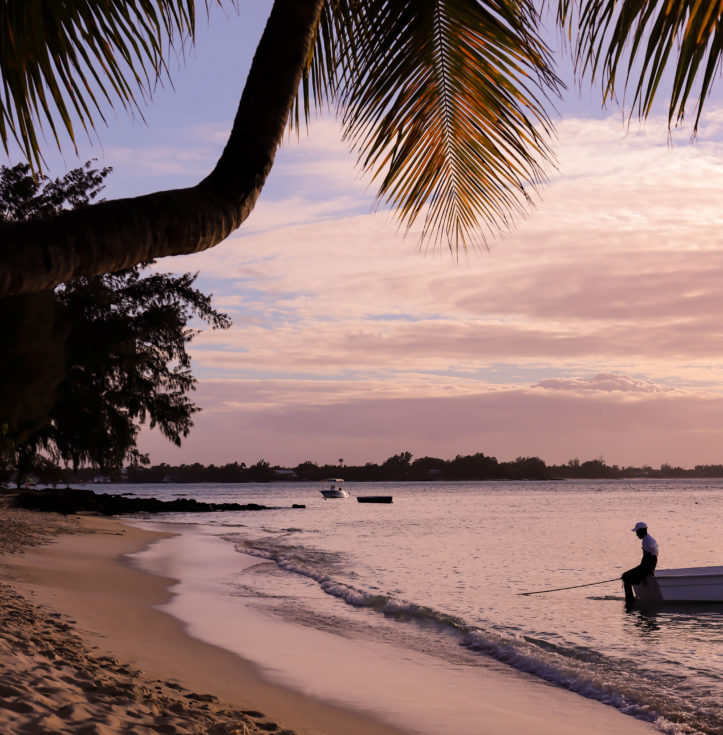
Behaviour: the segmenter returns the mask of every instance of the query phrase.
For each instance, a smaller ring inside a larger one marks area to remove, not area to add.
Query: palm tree
[[[559,88],[548,49],[539,36],[539,19],[533,0],[275,0],[243,91],[229,140],[214,170],[195,187],[100,203],[39,222],[10,225],[0,230],[0,295],[40,290],[79,276],[118,270],[162,256],[202,251],[222,241],[245,220],[258,198],[289,120],[296,125],[312,104],[328,100],[337,106],[345,134],[363,167],[380,180],[379,197],[395,207],[406,226],[422,218],[424,239],[446,243],[452,251],[486,244],[486,236],[509,227],[544,182],[552,127],[545,103]],[[194,0],[75,0],[65,3],[24,3],[7,0],[0,4],[0,62],[4,97],[0,97],[0,135],[6,147],[10,137],[19,141],[30,161],[41,162],[34,121],[44,119],[57,139],[56,123],[73,133],[69,108],[89,127],[101,108],[86,81],[95,80],[101,95],[131,107],[135,91],[163,72],[164,47],[180,34],[193,34]],[[606,96],[615,94],[617,69],[627,67],[627,79],[643,60],[634,100],[643,116],[647,114],[672,50],[679,46],[675,83],[670,102],[671,118],[681,119],[698,75],[702,73],[696,123],[720,60],[722,0],[559,0],[558,17],[573,39],[580,73],[601,74]],[[42,25],[37,24],[29,9],[42,6]]]

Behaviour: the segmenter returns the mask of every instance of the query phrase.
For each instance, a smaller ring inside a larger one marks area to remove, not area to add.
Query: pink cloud
[[[616,391],[628,393],[661,393],[672,392],[674,388],[657,384],[651,381],[638,379],[623,375],[601,373],[589,378],[549,378],[540,381],[535,387],[551,390],[578,391],[600,391],[607,392]]]
[[[483,451],[503,457],[536,453],[551,462],[601,454],[618,463],[719,461],[723,322],[723,211],[719,205],[723,181],[723,144],[709,135],[695,146],[667,145],[664,122],[625,134],[616,116],[606,120],[566,120],[560,126],[560,165],[536,210],[512,233],[492,245],[490,254],[472,253],[457,263],[445,251],[418,253],[414,232],[405,240],[388,214],[358,215],[359,206],[372,205],[340,144],[329,142],[338,132],[329,125],[296,149],[292,144],[280,154],[273,176],[277,182],[296,182],[290,194],[263,196],[251,225],[212,251],[172,261],[175,268],[202,271],[236,321],[231,332],[202,334],[192,347],[195,371],[202,379],[197,401],[206,408],[180,456],[214,462],[237,458],[240,445],[246,460],[265,456],[281,463],[355,455],[357,460],[380,459],[400,450],[451,457],[458,452]],[[298,184],[305,169],[313,179],[313,187]],[[175,451],[156,443],[159,458]],[[714,116],[707,132],[719,130]],[[209,381],[222,374],[228,382]]]

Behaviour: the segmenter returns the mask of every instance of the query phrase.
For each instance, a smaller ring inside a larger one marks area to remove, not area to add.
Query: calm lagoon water
[[[170,612],[185,618],[191,632],[236,650],[261,664],[277,679],[353,705],[364,706],[365,682],[373,689],[374,669],[393,657],[412,666],[420,654],[455,691],[457,711],[465,708],[465,678],[488,667],[514,670],[601,701],[670,733],[723,734],[723,606],[671,607],[657,611],[625,613],[620,582],[531,596],[518,593],[612,579],[640,561],[640,542],[631,530],[636,521],[645,520],[660,546],[659,568],[723,565],[723,482],[698,480],[348,484],[353,495],[393,494],[393,505],[358,504],[354,498],[323,501],[316,483],[213,485],[114,485],[112,491],[167,499],[183,496],[215,502],[255,502],[279,507],[274,511],[155,516],[151,519],[181,533],[175,566],[158,568],[153,549],[138,558],[149,569],[196,582],[196,587],[179,585]],[[294,639],[275,632],[276,655],[263,637],[265,619],[303,628],[312,636],[325,634],[310,660],[308,647],[294,655]],[[259,617],[258,633],[230,643],[227,621],[239,602]],[[354,665],[331,670],[353,649],[334,650],[331,639],[355,644]],[[203,582],[206,603],[184,607],[184,588],[189,601]],[[219,601],[212,615],[208,604],[209,594]],[[290,509],[291,503],[304,503],[305,509]]]

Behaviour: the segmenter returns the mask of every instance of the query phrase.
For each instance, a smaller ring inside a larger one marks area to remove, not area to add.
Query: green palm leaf
[[[594,78],[599,72],[603,86],[604,100],[615,97],[618,74],[624,75],[624,89],[633,88],[633,107],[643,119],[649,114],[666,68],[671,65],[675,70],[671,88],[668,115],[669,124],[682,121],[691,95],[695,95],[695,112],[694,133],[697,129],[704,103],[711,90],[713,79],[720,67],[723,50],[723,0],[559,0],[558,17],[562,25],[567,24],[574,39],[576,64],[581,73],[588,73]]]
[[[422,217],[422,240],[436,244],[443,240],[456,255],[461,247],[486,245],[486,236],[511,227],[514,216],[525,212],[533,193],[545,179],[544,163],[552,157],[548,142],[552,126],[545,108],[547,90],[557,90],[559,82],[551,70],[549,51],[536,34],[538,18],[531,2],[520,0],[329,0],[322,17],[314,58],[310,59],[308,74],[315,100],[324,97],[319,88],[334,98],[343,121],[345,138],[352,144],[362,166],[380,181],[378,198],[394,206],[408,228]]]
[[[9,140],[15,139],[27,159],[40,169],[41,157],[38,138],[44,125],[49,128],[56,143],[60,147],[58,125],[62,126],[75,144],[74,118],[87,131],[94,127],[96,118],[104,119],[100,104],[118,101],[126,108],[137,108],[136,96],[149,93],[153,85],[166,70],[164,59],[167,51],[179,38],[193,37],[195,12],[194,0],[67,0],[63,3],[44,0],[0,0],[0,67],[2,71],[2,89],[0,93],[0,137],[7,154]]]

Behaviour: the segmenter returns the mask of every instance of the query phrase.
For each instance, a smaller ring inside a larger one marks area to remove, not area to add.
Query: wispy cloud
[[[193,344],[195,371],[204,380],[199,396],[210,402],[198,422],[246,425],[252,415],[255,436],[246,438],[255,447],[264,435],[279,462],[314,441],[330,442],[345,457],[342,439],[377,455],[382,444],[397,452],[401,443],[416,454],[452,452],[498,446],[498,452],[538,453],[550,459],[604,452],[613,461],[636,461],[631,451],[682,463],[716,451],[714,441],[700,440],[701,426],[716,438],[723,366],[723,210],[719,205],[723,182],[723,111],[715,109],[695,146],[668,140],[664,122],[652,120],[644,129],[625,132],[617,116],[602,120],[565,120],[559,125],[559,166],[537,207],[515,232],[491,244],[491,253],[471,253],[456,263],[446,252],[419,253],[414,231],[404,238],[389,213],[373,213],[373,194],[358,177],[331,121],[296,148],[291,144],[279,154],[270,188],[245,226],[224,244],[205,253],[161,263],[161,267],[201,271],[201,282],[235,318],[230,332],[206,332]],[[633,428],[655,438],[655,444],[633,439]],[[216,401],[217,390],[234,393],[226,402]]]
[[[672,387],[657,384],[649,380],[636,379],[629,376],[607,373],[602,373],[586,378],[549,378],[540,381],[535,387],[553,390],[619,392],[638,394],[643,393],[664,393],[674,391]]]

